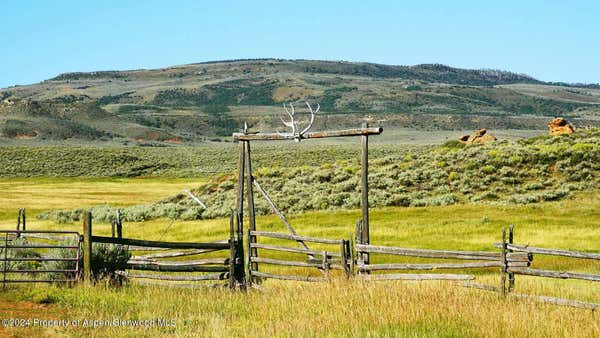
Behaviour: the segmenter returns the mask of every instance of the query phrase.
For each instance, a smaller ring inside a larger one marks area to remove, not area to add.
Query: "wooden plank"
[[[228,273],[207,274],[194,276],[182,276],[180,275],[176,276],[172,275],[156,274],[144,274],[126,273],[125,276],[132,278],[154,279],[157,280],[180,281],[194,281],[217,280],[224,280],[228,278]]]
[[[122,245],[130,245],[162,248],[185,249],[209,249],[222,250],[229,249],[229,244],[227,243],[210,242],[206,243],[182,242],[174,242],[152,241],[123,238],[117,238],[98,236],[92,236],[92,241],[98,243],[104,243]]]
[[[221,249],[195,249],[188,251],[184,252],[180,251],[170,252],[162,252],[143,255],[137,256],[133,256],[130,258],[141,260],[149,260],[161,258],[170,258],[179,257],[192,256],[212,252],[218,251]],[[214,243],[226,243],[226,241],[218,241]],[[131,248],[130,246],[130,250],[134,250]]]
[[[501,260],[501,253],[494,252],[474,251],[457,251],[441,250],[421,249],[405,248],[357,244],[357,252],[364,252],[388,254],[415,257],[434,258],[455,259],[478,260]]]
[[[503,263],[500,261],[488,261],[486,262],[452,263],[417,264],[403,264],[399,263],[381,264],[359,265],[357,269],[365,271],[388,270],[424,270],[447,269],[460,269],[481,268],[502,267]],[[528,267],[528,262],[516,262],[511,266],[520,267]]]
[[[335,137],[346,137],[368,135],[378,135],[383,132],[383,128],[379,127],[371,127],[369,128],[358,128],[352,129],[331,131],[309,132],[302,135],[300,139],[311,139]],[[238,133],[234,133],[233,136],[234,141],[272,140],[291,140],[295,139],[295,136],[276,133],[258,133],[252,134]]]
[[[516,274],[533,276],[554,278],[565,279],[576,279],[592,281],[600,281],[600,275],[571,272],[565,271],[561,271],[547,270],[527,268],[512,267],[507,270]]]
[[[293,261],[273,259],[269,258],[257,257],[251,257],[251,262],[263,263],[268,264],[279,265],[299,267],[318,268],[322,266],[322,263],[318,263],[298,261]]]
[[[368,280],[472,280],[476,278],[472,275],[458,274],[373,274],[369,275],[361,275],[361,278]]]
[[[328,280],[325,278],[320,277],[300,276],[284,275],[268,273],[263,272],[253,271],[253,276],[265,278],[267,278],[285,280],[301,281],[312,282],[323,282]]]
[[[281,233],[274,232],[258,231],[251,231],[251,235],[255,236],[259,236],[273,238],[293,240],[296,241],[301,240],[307,242],[312,242],[326,244],[339,244],[340,240],[326,239],[313,237],[303,236],[298,236]]]
[[[176,265],[180,266],[193,265],[219,265],[228,266],[230,261],[229,258],[206,258],[208,259],[193,260],[171,261],[142,260],[130,259],[127,264],[150,264],[157,263],[155,264]]]
[[[526,245],[508,244],[507,248],[514,251],[523,252],[534,254],[551,255],[556,256],[560,256],[585,259],[600,260],[600,253],[592,253],[559,249],[545,248],[530,246]],[[494,247],[501,247],[501,243],[494,243]]]
[[[296,248],[281,246],[273,245],[258,243],[251,243],[250,248],[256,248],[268,250],[296,253],[305,254],[310,254],[316,256],[320,256],[322,253],[322,251],[308,249]],[[340,257],[340,254],[336,252],[327,252],[327,255],[333,257]]]
[[[228,272],[229,268],[226,266],[215,266],[200,264],[177,264],[157,262],[137,262],[135,263],[128,263],[127,268],[131,270],[163,271],[168,272]]]

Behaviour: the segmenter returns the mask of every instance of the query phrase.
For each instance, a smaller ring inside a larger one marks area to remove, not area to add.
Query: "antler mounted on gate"
[[[306,104],[310,112],[310,119],[306,127],[300,131],[298,126],[298,122],[295,118],[295,109],[292,103],[289,104],[290,110],[284,102],[283,106],[285,111],[289,117],[290,121],[286,121],[282,117],[281,120],[285,126],[291,128],[291,132],[287,133],[277,133],[288,138],[293,139],[297,142],[299,142],[304,134],[309,131],[313,124],[315,116],[318,112],[321,106],[318,103],[316,110],[313,110],[310,104],[307,101]]]

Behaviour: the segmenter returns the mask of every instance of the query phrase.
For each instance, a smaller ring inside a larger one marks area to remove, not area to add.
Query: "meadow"
[[[361,282],[335,278],[330,283],[310,284],[269,280],[244,294],[221,288],[183,289],[130,284],[117,290],[102,284],[64,288],[53,286],[9,286],[0,296],[4,315],[38,317],[49,319],[175,319],[175,327],[15,328],[0,333],[19,336],[63,334],[69,336],[217,336],[431,336],[444,337],[545,336],[588,337],[600,335],[600,320],[597,312],[536,303],[526,300],[502,299],[494,293],[464,288],[449,282]],[[461,204],[444,206],[374,208],[371,213],[372,243],[410,247],[441,249],[492,250],[491,243],[500,241],[500,229],[514,223],[517,243],[596,252],[600,251],[600,198],[597,191],[578,191],[566,200],[520,205]],[[50,220],[39,220],[34,217],[49,208],[91,207],[103,199],[121,207],[151,201],[208,180],[202,177],[194,179],[144,178],[76,178],[62,179],[50,178],[6,179],[1,182],[4,193],[0,197],[0,228],[14,229],[17,207],[28,207],[30,229],[81,229],[81,222],[56,223]],[[124,222],[124,233],[126,237],[183,241],[205,241],[226,238],[229,220],[222,218],[199,220],[174,220],[158,218],[143,222]],[[300,234],[332,238],[348,238],[360,214],[358,210],[327,210],[287,215]],[[600,302],[600,295],[592,282],[553,280],[517,276],[516,291]],[[551,258],[538,260],[533,263],[543,267],[599,273],[600,266],[584,261]],[[284,231],[284,227],[275,216],[258,216],[257,225],[260,230]],[[477,281],[498,286],[498,269],[477,274]],[[94,227],[95,234],[109,234],[108,223],[97,222]]]

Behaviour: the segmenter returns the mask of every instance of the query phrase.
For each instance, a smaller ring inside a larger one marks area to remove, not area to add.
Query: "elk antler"
[[[307,126],[301,131],[299,132],[298,123],[295,119],[295,109],[292,103],[289,104],[290,108],[289,111],[285,103],[283,105],[285,111],[291,120],[286,121],[280,117],[281,120],[284,125],[292,129],[290,133],[283,134],[279,133],[280,134],[294,139],[298,142],[307,131],[312,127],[316,113],[319,111],[321,105],[317,104],[317,109],[313,111],[313,110],[310,104],[307,101],[306,104],[310,112],[310,119]]]

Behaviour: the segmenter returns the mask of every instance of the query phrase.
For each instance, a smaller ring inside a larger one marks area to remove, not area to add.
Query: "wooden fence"
[[[248,231],[247,248],[248,255],[246,262],[248,281],[252,282],[262,278],[315,282],[327,280],[330,270],[340,270],[349,278],[353,273],[353,264],[354,260],[349,240],[339,239],[328,239],[294,235],[283,233],[259,231]],[[309,273],[304,275],[294,274],[278,274],[259,271],[259,264],[275,265],[298,268],[308,269]],[[273,251],[278,253],[295,254],[301,255],[304,259],[300,260],[280,259],[263,257],[259,257],[259,251]],[[292,241],[296,244],[301,244],[300,247],[286,246],[263,243],[263,239]],[[327,250],[321,250],[309,249],[306,243],[315,243],[332,248]],[[311,270],[318,271],[321,276],[312,276]]]
[[[512,267],[529,267],[531,260],[531,255],[519,253],[508,253],[484,251],[472,251],[438,250],[395,247],[364,244],[362,240],[361,222],[358,223],[356,248],[357,254],[357,269],[362,278],[370,280],[471,280],[475,279],[474,275],[468,274],[444,273],[373,273],[379,271],[420,271],[443,270],[467,270],[496,268],[503,269],[506,264]],[[405,263],[407,262],[397,263],[373,264],[366,261],[364,257],[373,254],[399,256],[419,258],[426,258],[438,260],[469,261],[465,262]]]
[[[91,213],[86,212],[84,218],[84,238],[83,242],[84,268],[84,280],[90,280],[93,268],[90,260],[92,248],[92,243],[102,243],[128,246],[131,251],[151,251],[152,253],[132,257],[127,264],[128,271],[120,273],[130,278],[138,279],[142,284],[181,285],[185,284],[172,284],[172,282],[184,282],[218,280],[228,280],[231,288],[239,287],[243,288],[245,284],[243,268],[243,243],[241,234],[235,233],[234,228],[233,213],[230,222],[230,238],[226,240],[200,243],[196,242],[176,242],[154,241],[116,237],[92,236],[92,222]],[[229,251],[227,256],[188,260],[167,260],[172,258],[196,256],[219,251]],[[122,230],[118,228],[121,221],[117,221],[117,234],[122,234]],[[146,280],[158,280],[162,282],[151,283]],[[152,252],[162,248],[163,252]],[[180,274],[186,272],[191,274]],[[196,274],[201,272],[206,274]],[[179,274],[170,274],[174,272]]]
[[[591,303],[575,300],[515,293],[515,275],[600,282],[600,274],[542,269],[531,266],[535,255],[553,256],[600,261],[600,253],[596,253],[541,247],[514,243],[514,226],[502,230],[502,242],[492,244],[498,251],[439,250],[375,245],[365,242],[365,233],[360,220],[357,225],[355,246],[350,240],[301,236],[295,233],[284,216],[280,216],[292,234],[288,233],[248,230],[245,248],[239,219],[235,219],[233,210],[230,219],[230,238],[212,242],[169,242],[122,238],[122,223],[119,216],[112,223],[112,237],[92,235],[92,216],[90,212],[84,212],[83,235],[72,231],[60,231],[26,230],[25,209],[19,209],[16,230],[1,230],[5,238],[4,244],[0,249],[0,263],[3,267],[3,283],[56,282],[75,282],[80,279],[91,280],[92,267],[91,262],[92,243],[102,243],[128,246],[130,251],[145,252],[131,257],[127,265],[127,270],[120,273],[147,285],[156,281],[162,285],[189,286],[180,282],[215,281],[228,281],[230,287],[243,289],[248,284],[270,278],[285,280],[315,282],[328,280],[332,271],[339,270],[340,274],[349,278],[355,275],[365,280],[442,280],[463,281],[462,285],[498,292],[504,295],[519,298],[527,298],[550,303],[590,309],[600,309],[600,304]],[[75,268],[64,270],[11,268],[11,263],[18,262],[75,261]],[[466,273],[479,269],[500,269],[500,286],[474,283],[475,275]],[[9,257],[10,250],[43,250],[42,254],[32,257]],[[46,253],[58,249],[73,250],[73,257],[53,257]],[[226,256],[179,260],[183,257],[195,257],[221,251],[229,252]],[[394,262],[369,259],[373,256],[403,257],[402,261]],[[36,278],[44,273],[63,273],[66,277],[62,279]],[[276,273],[258,269],[263,266],[280,266]],[[66,236],[74,236],[73,244],[65,244]],[[292,272],[280,273],[282,267],[296,269]],[[7,278],[16,274],[20,278]],[[79,260],[83,257],[83,268]]]
[[[600,275],[570,271],[561,271],[537,268],[506,265],[502,273],[502,284],[500,290],[503,294],[509,294],[518,298],[533,298],[542,301],[556,304],[582,308],[595,309],[600,309],[600,304],[591,303],[568,299],[564,299],[547,296],[538,296],[514,293],[515,285],[515,275],[523,275],[540,277],[545,278],[552,278],[578,280],[582,280],[594,282],[600,282]],[[514,243],[514,228],[511,224],[509,231],[508,242],[506,239],[506,230],[503,230],[503,239],[502,243],[494,243],[494,247],[500,249],[510,255],[512,253],[523,253],[533,257],[533,255],[540,255],[600,261],[600,253],[593,253],[569,250],[522,245]],[[505,283],[506,276],[508,276],[508,288]]]

